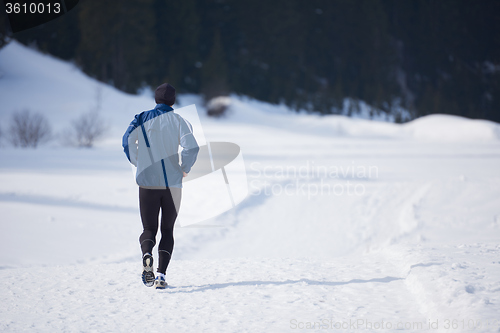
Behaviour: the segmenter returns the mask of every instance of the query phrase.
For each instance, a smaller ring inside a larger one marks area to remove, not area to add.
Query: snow
[[[233,142],[241,146],[251,194],[234,209],[200,224],[175,228],[176,246],[166,278],[171,287],[162,291],[144,287],[140,279],[141,268],[138,238],[141,231],[137,193],[131,169],[121,149],[121,137],[135,113],[152,108],[155,103],[147,93],[139,96],[127,95],[85,76],[74,65],[40,54],[13,41],[0,51],[0,112],[4,134],[10,113],[25,106],[48,116],[55,131],[62,131],[73,119],[97,105],[110,124],[108,136],[93,149],[69,148],[56,141],[36,149],[13,149],[3,136],[0,149],[0,323],[1,332],[160,331],[182,332],[191,331],[223,332],[370,331],[494,332],[500,329],[500,175],[499,124],[444,115],[425,116],[403,125],[335,115],[324,117],[291,111],[282,105],[272,105],[241,96],[231,95],[228,115],[218,119],[208,118],[198,95],[181,95],[175,108],[196,103],[206,139]]]
[[[405,125],[412,134],[415,139],[426,141],[466,142],[480,142],[478,141],[488,142],[497,141],[500,137],[500,128],[497,123],[485,120],[471,120],[456,116],[440,114],[434,114],[414,120]]]

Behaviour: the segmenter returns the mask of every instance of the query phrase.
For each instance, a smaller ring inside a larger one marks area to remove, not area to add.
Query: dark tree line
[[[434,113],[446,113],[500,121],[500,0],[257,0],[126,0],[114,1],[82,0],[76,8],[56,21],[11,36],[26,44],[36,44],[40,49],[65,59],[74,59],[85,72],[122,90],[133,93],[144,85],[155,86],[167,80],[183,92],[202,93],[209,97],[230,92],[236,92],[274,103],[283,102],[296,108],[304,108],[327,113],[339,112],[344,98],[363,100],[384,112],[395,113],[399,105],[411,111],[413,117]],[[0,40],[8,35],[5,17],[0,17]]]

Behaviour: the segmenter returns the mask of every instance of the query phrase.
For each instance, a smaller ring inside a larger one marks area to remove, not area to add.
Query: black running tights
[[[158,248],[159,259],[158,266],[158,272],[165,274],[170,261],[174,245],[173,231],[176,218],[177,218],[177,212],[180,206],[181,192],[181,188],[153,189],[148,189],[139,187],[139,194],[140,211],[143,227],[143,231],[139,239],[143,256],[146,253],[151,253],[156,243],[156,236],[158,229],[158,219],[161,208],[161,239]]]

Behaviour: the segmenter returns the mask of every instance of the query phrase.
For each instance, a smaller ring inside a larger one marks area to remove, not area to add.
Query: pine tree
[[[154,9],[156,17],[156,23],[154,29],[158,47],[158,55],[156,63],[157,67],[156,69],[157,77],[154,79],[159,82],[168,82],[175,86],[180,92],[185,91],[193,92],[199,90],[199,68],[197,65],[201,59],[199,52],[199,43],[200,23],[195,0],[172,1],[168,0],[156,0],[154,4]]]
[[[3,2],[1,2],[0,5],[0,49],[6,44],[7,40],[10,36],[11,32],[7,15],[5,11],[5,7]]]
[[[134,92],[146,82],[154,68],[154,38],[151,33],[154,22],[151,6],[153,0],[123,0],[118,3],[95,0],[89,0],[81,4],[79,19],[80,23],[81,39],[78,51],[78,59],[84,70],[93,74],[103,81],[112,84],[123,91]]]
[[[227,77],[227,70],[223,47],[221,42],[220,31],[216,30],[214,37],[213,44],[207,60],[203,63],[202,72],[202,92],[206,101],[212,99],[213,97],[226,95],[228,94]]]

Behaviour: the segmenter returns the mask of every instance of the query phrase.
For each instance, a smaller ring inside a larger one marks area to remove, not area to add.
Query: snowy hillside
[[[149,95],[129,96],[87,77],[72,65],[41,54],[14,42],[0,50],[0,112],[4,134],[0,147],[0,301],[0,332],[73,332],[199,332],[373,331],[492,332],[500,331],[500,126],[496,123],[435,114],[402,125],[343,117],[309,115],[238,96],[232,96],[229,114],[221,119],[206,118],[198,95],[180,95],[178,107],[196,103],[207,140],[226,141],[240,144],[246,165],[250,195],[234,209],[199,225],[175,229],[176,244],[167,279],[171,287],[161,292],[142,286],[139,240],[141,230],[137,193],[130,167],[121,149],[121,137],[135,113],[155,107]],[[91,150],[65,147],[58,140],[34,150],[13,149],[4,138],[11,112],[25,108],[47,115],[57,133],[82,113],[97,107],[110,126],[107,138]]]

